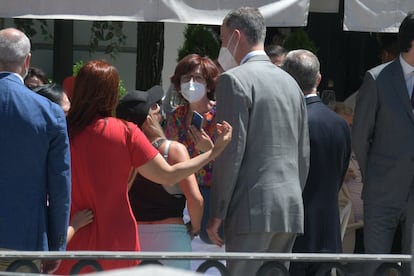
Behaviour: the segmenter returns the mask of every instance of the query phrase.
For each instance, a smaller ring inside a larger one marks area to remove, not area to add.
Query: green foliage
[[[16,27],[18,29],[24,32],[29,38],[33,38],[38,32],[36,28],[35,27],[36,23],[38,23],[40,28],[40,34],[42,35],[44,40],[53,40],[53,35],[49,32],[48,28],[48,24],[46,20],[42,19],[28,19],[16,18],[13,20]]]
[[[305,49],[310,51],[315,54],[317,54],[318,50],[318,49],[315,44],[310,38],[303,28],[298,28],[290,34],[288,36],[285,41],[283,45],[284,48],[288,50]]]
[[[115,59],[120,50],[120,47],[126,44],[127,36],[123,32],[123,22],[103,21],[93,21],[91,28],[91,32],[89,40],[89,52],[91,56],[101,44],[105,44],[104,49],[105,54],[109,54],[111,58]],[[49,32],[47,20],[41,19],[27,19],[15,18],[14,21],[15,26],[26,34],[29,38],[33,38],[38,32],[37,23],[40,28],[40,33],[43,37],[44,40],[53,40],[53,35]]]
[[[220,45],[216,34],[208,26],[200,25],[188,25],[184,31],[184,42],[182,47],[178,49],[178,55],[177,62],[187,55],[195,53],[204,56],[208,56],[213,60],[217,59],[220,48]]]
[[[77,61],[73,66],[73,76],[77,76],[77,75],[79,71],[83,66],[85,64],[83,60],[79,60],[81,61]]]
[[[105,44],[105,54],[109,54],[114,60],[119,52],[121,46],[126,44],[127,36],[123,32],[123,22],[113,21],[93,21],[91,28],[91,33],[89,43],[89,52],[90,54],[94,53],[99,46],[99,44],[103,42]]]
[[[119,99],[123,97],[127,92],[125,86],[124,87],[124,82],[121,78],[119,81],[118,88],[118,97]],[[85,62],[82,60],[78,61],[73,65],[73,76],[77,76],[78,73],[80,69],[84,66]]]
[[[120,99],[127,93],[126,89],[124,85],[124,81],[121,79],[119,80],[118,91],[118,98]]]

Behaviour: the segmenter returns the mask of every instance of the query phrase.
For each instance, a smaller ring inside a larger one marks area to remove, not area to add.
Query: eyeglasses
[[[188,82],[192,80],[190,79],[192,79],[197,82],[205,82],[205,78],[200,74],[191,74],[189,75],[182,75],[180,79],[182,83],[183,82]]]

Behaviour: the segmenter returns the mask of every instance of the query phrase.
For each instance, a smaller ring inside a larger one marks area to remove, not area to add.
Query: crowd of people
[[[182,103],[163,116],[161,103],[165,92],[158,85],[145,91],[133,90],[118,100],[119,75],[116,68],[104,60],[90,60],[81,68],[70,90],[51,82],[42,70],[30,66],[30,41],[24,33],[14,28],[0,29],[0,124],[4,130],[0,134],[0,238],[0,250],[51,251],[76,250],[107,251],[191,251],[191,242],[198,234],[203,242],[223,246],[227,252],[318,253],[341,253],[345,250],[340,207],[341,198],[352,204],[354,219],[362,223],[364,231],[363,251],[370,254],[390,253],[397,227],[401,226],[401,252],[410,253],[412,225],[414,221],[414,149],[409,142],[414,136],[414,14],[410,11],[400,25],[398,38],[399,52],[394,59],[368,71],[355,100],[355,111],[332,110],[322,102],[317,89],[322,78],[319,61],[315,53],[302,49],[288,51],[280,46],[264,47],[266,28],[264,19],[258,8],[242,7],[227,13],[220,28],[221,46],[217,62],[197,54],[190,54],[179,61],[171,78],[171,83]],[[77,260],[33,260],[40,272],[68,275]],[[255,275],[264,261],[231,259],[225,262],[230,275]],[[284,266],[291,276],[315,275],[322,264],[285,261]],[[106,270],[136,266],[140,260],[97,260],[100,269]],[[190,262],[185,260],[164,260],[163,265],[190,270]],[[367,263],[359,275],[373,275],[378,263]],[[201,130],[191,124],[194,112],[203,116]],[[0,260],[0,271],[7,269],[15,260]],[[184,221],[186,211],[191,221]],[[81,272],[91,272],[90,266]]]

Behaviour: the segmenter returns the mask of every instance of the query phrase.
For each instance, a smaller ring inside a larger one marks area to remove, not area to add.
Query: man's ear
[[[241,33],[239,29],[234,29],[234,31],[233,40],[235,38],[239,40],[240,40],[241,36]]]
[[[30,65],[31,57],[31,53],[28,53],[24,61],[23,65],[21,69],[20,75],[24,78],[25,78],[28,73]]]
[[[320,83],[322,78],[320,73],[318,73],[318,74],[315,87],[317,88],[318,87]]]
[[[31,53],[28,53],[28,54],[25,59],[24,64],[25,68],[27,68],[27,70],[30,66],[31,57]]]

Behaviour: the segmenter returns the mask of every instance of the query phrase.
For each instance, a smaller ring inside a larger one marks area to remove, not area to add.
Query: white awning
[[[344,13],[344,30],[356,31],[379,32],[398,32],[399,25],[406,15],[408,11],[414,10],[414,0],[345,0]]]
[[[306,26],[309,11],[314,12],[337,13],[339,8],[339,0],[214,0],[29,0],[11,0],[4,2],[0,11],[0,17],[12,18],[10,17],[48,19],[106,20],[111,21],[139,21],[162,22],[175,22],[216,25],[220,25],[224,16],[232,9],[242,6],[252,6],[260,8],[266,20],[267,26],[276,27],[285,27]],[[344,30],[355,31],[382,32],[397,32],[400,23],[408,11],[414,10],[414,0],[344,0]]]
[[[43,19],[66,19],[89,20],[126,21],[177,22],[217,25],[221,25],[223,18],[230,10],[242,6],[252,6],[260,8],[261,11],[265,18],[267,26],[283,27],[298,26],[306,26],[310,0],[280,0],[276,1],[266,0],[157,0],[29,0],[10,0],[2,4],[0,11],[0,17],[4,17],[8,18],[13,17]]]

